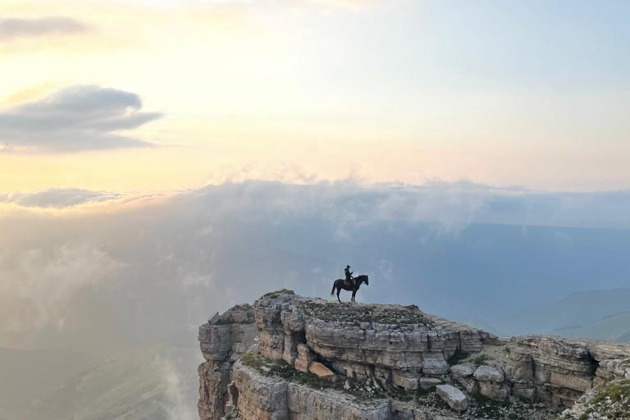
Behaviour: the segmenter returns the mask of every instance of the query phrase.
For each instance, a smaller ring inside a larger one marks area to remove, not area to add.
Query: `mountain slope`
[[[630,288],[620,288],[612,290],[599,290],[574,293],[554,303],[547,305],[534,306],[519,312],[512,316],[492,322],[498,330],[510,335],[514,335],[530,333],[551,333],[557,330],[576,328],[589,325],[608,316],[625,312],[630,312]]]
[[[154,346],[125,352],[104,360],[98,361],[83,355],[45,351],[20,351],[0,349],[0,419],[38,420],[43,418],[51,420],[111,420],[115,419],[136,420],[193,420],[197,418],[196,403],[198,396],[197,366],[202,361],[197,349],[168,348]]]
[[[19,350],[0,348],[0,419],[13,419],[22,418],[22,412],[27,405],[57,384],[65,381],[94,364],[96,359],[87,354],[57,350]]]
[[[552,332],[554,334],[569,337],[574,337],[607,340],[613,340],[626,342],[630,341],[630,312],[622,312],[617,314],[606,316],[589,325],[583,327],[559,329]]]
[[[196,406],[197,392],[196,367],[200,360],[196,349],[169,349],[150,347],[118,356],[75,376],[47,394],[31,407],[27,417],[34,420],[39,418],[85,420],[111,420],[115,419],[136,420],[191,420],[196,418]]]

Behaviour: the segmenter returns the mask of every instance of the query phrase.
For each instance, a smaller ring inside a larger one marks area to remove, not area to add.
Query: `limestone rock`
[[[320,362],[312,362],[309,367],[309,372],[315,375],[320,379],[325,380],[335,380],[335,374],[328,368]]]
[[[475,395],[479,394],[479,383],[471,376],[467,377],[454,377],[455,381],[461,385],[466,392],[470,395]]]
[[[418,380],[418,383],[421,389],[425,390],[429,390],[435,388],[435,387],[443,382],[441,379],[427,377],[423,377]]]
[[[242,417],[247,419],[270,420],[289,420],[289,415],[287,397],[288,383],[284,380],[280,378],[264,376],[253,369],[245,366],[237,362],[234,367],[234,382],[239,394],[237,410]]]
[[[414,390],[418,388],[418,375],[415,373],[410,371],[394,370],[392,373],[392,380],[393,384],[401,388],[408,390]]]
[[[510,388],[506,384],[498,383],[487,381],[478,381],[478,386],[479,394],[488,398],[498,401],[503,401],[507,399],[510,393]]]
[[[482,365],[477,368],[474,373],[474,377],[479,381],[485,382],[500,383],[504,382],[505,376],[502,370],[489,366]]]
[[[301,343],[297,345],[297,350],[298,356],[294,363],[295,369],[301,372],[305,373],[309,371],[310,364],[314,361],[314,357],[307,345]]]
[[[465,394],[458,389],[450,385],[445,384],[436,386],[436,391],[439,397],[445,402],[454,410],[462,412],[468,409],[468,399]]]
[[[472,376],[475,372],[475,368],[473,365],[469,364],[458,364],[450,367],[450,373],[455,377],[466,378]]]
[[[198,411],[201,420],[215,420],[221,418],[225,413],[225,405],[229,401],[228,386],[230,382],[231,368],[234,361],[238,359],[253,342],[256,336],[256,329],[254,325],[254,308],[250,305],[237,305],[221,315],[217,314],[205,324],[199,328],[199,339],[201,351],[206,362],[200,365],[198,369],[200,382],[199,389],[200,398],[198,404]]]
[[[422,371],[425,375],[440,376],[448,372],[449,367],[442,353],[432,352],[423,354]]]
[[[283,290],[264,295],[252,305],[239,305],[221,314],[217,314],[199,329],[200,346],[205,362],[199,367],[200,393],[198,408],[201,420],[220,420],[226,413],[226,404],[231,418],[243,420],[305,420],[309,419],[428,420],[478,418],[479,402],[469,400],[467,396],[480,395],[503,402],[500,416],[517,413],[527,420],[544,420],[557,417],[549,409],[569,407],[582,396],[617,380],[630,379],[630,345],[540,336],[528,336],[500,339],[482,331],[428,314],[413,306],[338,303],[301,297],[290,291]],[[299,372],[315,372],[322,379],[342,379],[325,384],[291,371],[292,367]],[[449,367],[447,362],[453,354],[468,355],[462,363]],[[442,397],[457,413],[435,403]],[[425,390],[437,389],[435,393],[412,392],[419,387]],[[517,401],[513,396],[536,402],[532,405]],[[473,361],[483,356],[487,364],[480,366]]]

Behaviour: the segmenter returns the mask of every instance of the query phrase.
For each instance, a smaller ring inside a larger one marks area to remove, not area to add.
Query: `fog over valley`
[[[0,346],[4,348],[1,358],[21,357],[23,372],[37,372],[41,359],[60,358],[53,366],[65,366],[72,359],[74,368],[51,373],[38,387],[9,387],[22,392],[30,413],[38,413],[43,401],[66,399],[81,405],[88,419],[100,406],[77,397],[76,381],[121,381],[137,392],[148,386],[163,409],[150,415],[167,418],[177,406],[189,410],[172,418],[195,418],[197,346],[197,327],[216,312],[252,300],[270,290],[288,288],[304,295],[328,298],[333,280],[343,276],[343,267],[350,263],[356,272],[370,275],[370,285],[359,290],[359,301],[416,304],[424,311],[461,320],[502,335],[583,326],[616,312],[630,311],[627,299],[611,305],[618,291],[598,301],[587,314],[568,304],[560,307],[554,303],[577,292],[628,287],[630,266],[626,257],[630,251],[630,192],[566,194],[534,192],[516,188],[499,188],[468,182],[409,185],[365,185],[349,179],[343,182],[300,185],[258,181],[222,184],[166,195],[121,196],[87,191],[52,190],[29,196],[7,195],[0,220],[0,288]],[[554,314],[555,324],[549,325],[545,305],[564,313]],[[159,366],[149,379],[143,365]],[[101,401],[103,413],[116,403]],[[586,292],[577,308],[583,308],[590,295]],[[118,365],[122,376],[107,377]],[[74,405],[59,410],[59,419]]]

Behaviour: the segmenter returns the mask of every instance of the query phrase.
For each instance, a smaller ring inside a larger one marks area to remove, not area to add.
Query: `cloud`
[[[67,315],[72,315],[72,309],[69,305],[83,289],[93,286],[117,271],[121,266],[104,251],[86,243],[67,243],[62,245],[47,248],[38,247],[17,251],[6,250],[0,254],[0,318],[0,329],[1,333],[29,330],[35,330],[47,327],[64,328]]]
[[[121,131],[132,130],[161,117],[161,113],[141,112],[143,106],[141,98],[135,93],[91,85],[74,85],[62,89],[43,99],[13,106],[0,114],[0,150],[28,152],[69,152],[151,146],[150,143],[119,133]]]
[[[101,202],[121,198],[121,194],[100,191],[96,191],[74,188],[55,188],[42,191],[31,193],[0,194],[0,202],[13,203],[23,207],[58,208],[64,208],[89,203]]]
[[[0,216],[0,279],[8,279],[1,286],[3,319],[21,320],[11,325],[34,326],[65,324],[63,344],[107,346],[99,340],[194,345],[195,329],[211,312],[253,299],[268,290],[287,287],[312,296],[329,292],[328,281],[342,275],[341,268],[348,263],[376,279],[362,292],[366,300],[407,301],[432,305],[449,317],[448,311],[498,311],[508,306],[511,284],[532,284],[522,302],[532,302],[539,297],[586,287],[596,277],[602,287],[615,286],[630,272],[625,257],[630,250],[630,192],[580,194],[542,193],[465,182],[433,182],[421,185],[364,185],[351,181],[302,185],[257,181],[213,185],[154,199],[133,200],[129,197],[112,201],[103,212],[80,211],[78,203],[110,199],[110,193],[75,190],[52,190],[19,197],[9,193],[4,199],[18,204]],[[475,297],[445,309],[440,307],[452,289],[467,290]],[[57,212],[39,212],[21,208],[25,206],[72,206],[60,216]],[[12,338],[0,333],[0,346]],[[545,226],[528,228],[526,235],[520,226]],[[24,333],[40,333],[32,328]]]
[[[40,18],[0,18],[0,42],[22,38],[40,37],[44,36],[73,34],[86,32],[89,28],[81,22],[71,18],[63,17],[42,17]]]

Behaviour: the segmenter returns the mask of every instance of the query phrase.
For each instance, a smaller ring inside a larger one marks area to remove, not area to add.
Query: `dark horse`
[[[335,294],[335,289],[337,290],[336,295],[340,303],[341,301],[339,296],[341,289],[349,291],[352,291],[352,296],[351,301],[355,302],[355,297],[356,293],[363,282],[367,285],[369,285],[369,280],[367,275],[360,275],[354,278],[355,283],[354,287],[348,280],[343,279],[339,279],[335,280],[332,288],[331,295]]]

